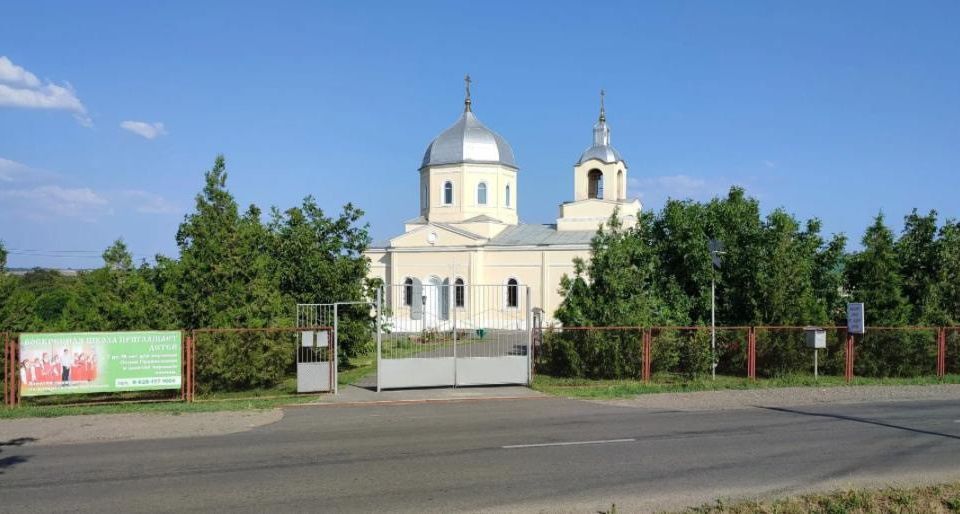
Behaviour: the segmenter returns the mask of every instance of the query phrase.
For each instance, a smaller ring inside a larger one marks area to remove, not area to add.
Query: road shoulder
[[[759,389],[704,391],[685,393],[664,393],[646,394],[627,399],[603,400],[588,400],[597,403],[626,407],[676,411],[697,411],[743,409],[755,407],[786,407],[810,405],[898,401],[960,400],[960,385],[954,384],[937,385],[879,386],[805,387],[773,388]]]
[[[281,408],[259,410],[227,411],[188,413],[153,413],[101,414],[44,418],[27,418],[0,420],[0,442],[36,445],[52,445],[115,441],[223,435],[241,432],[280,421],[284,415]]]

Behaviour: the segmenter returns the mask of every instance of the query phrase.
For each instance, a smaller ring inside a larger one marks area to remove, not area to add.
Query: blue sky
[[[11,250],[10,266],[99,266],[98,253],[117,237],[124,237],[137,257],[176,253],[174,236],[217,152],[227,155],[230,188],[241,204],[290,207],[310,193],[331,213],[349,200],[365,210],[375,239],[395,235],[418,210],[417,168],[427,143],[460,115],[464,73],[473,75],[475,114],[512,144],[520,166],[518,211],[523,222],[552,223],[559,203],[572,197],[572,164],[590,141],[599,88],[605,88],[612,141],[630,164],[630,192],[655,210],[669,197],[708,199],[737,183],[759,198],[765,210],[781,206],[801,217],[821,217],[826,232],[844,232],[856,240],[881,208],[897,229],[910,208],[937,209],[943,218],[960,215],[960,1],[911,2],[355,2],[6,2],[0,21],[0,237]]]

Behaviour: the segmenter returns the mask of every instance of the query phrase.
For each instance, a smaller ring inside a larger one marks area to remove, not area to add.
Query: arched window
[[[421,188],[421,209],[425,209],[429,207],[428,188],[427,183],[424,181]]]
[[[512,278],[507,281],[507,307],[514,308],[518,307],[518,281]]]
[[[454,283],[454,287],[455,307],[464,307],[465,303],[465,289],[464,282],[462,278],[457,278]]]
[[[618,199],[622,200],[626,198],[624,179],[624,175],[623,170],[619,170],[617,178],[618,178]]]
[[[603,174],[600,170],[594,169],[588,173],[588,198],[595,199],[602,199],[604,193]]]
[[[443,190],[443,201],[445,205],[453,205],[453,187],[452,183],[448,181],[444,183]]]
[[[510,208],[511,202],[511,189],[510,184],[507,184],[505,190],[505,205]]]
[[[477,203],[480,205],[487,205],[487,187],[486,183],[482,182],[477,186]]]
[[[410,277],[404,280],[404,305],[411,306],[413,302],[413,281]]]

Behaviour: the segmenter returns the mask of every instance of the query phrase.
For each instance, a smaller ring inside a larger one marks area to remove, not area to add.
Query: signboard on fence
[[[848,327],[848,332],[851,334],[865,334],[865,320],[864,303],[848,303],[847,307]]]
[[[149,331],[145,332],[112,332],[21,334],[19,370],[22,396],[33,396],[82,393],[138,391],[180,388],[182,375],[182,339],[180,331]]]

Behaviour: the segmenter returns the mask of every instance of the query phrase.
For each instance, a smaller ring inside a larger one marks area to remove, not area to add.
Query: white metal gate
[[[410,278],[403,284],[384,286],[378,293],[377,347],[378,357],[377,389],[529,383],[532,363],[530,350],[532,319],[529,288],[513,279],[502,285],[465,285],[460,281],[430,277],[426,282]]]
[[[337,344],[336,329],[328,330],[336,326],[336,304],[297,304],[297,327],[303,329],[300,333],[296,352],[297,392],[331,391],[337,393]],[[326,384],[321,380],[324,375],[328,376]]]

